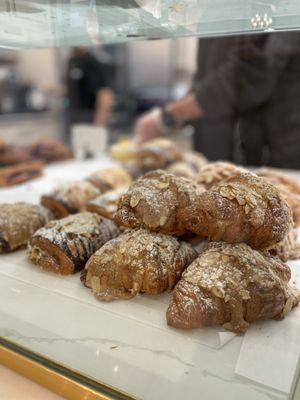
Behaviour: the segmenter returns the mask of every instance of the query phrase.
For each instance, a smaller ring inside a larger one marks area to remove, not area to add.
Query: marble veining
[[[52,344],[57,342],[74,343],[80,343],[91,342],[109,346],[112,350],[116,350],[119,348],[130,348],[134,350],[141,351],[145,351],[150,352],[157,355],[161,355],[172,359],[187,367],[195,367],[195,365],[191,363],[187,362],[180,358],[177,354],[173,352],[168,350],[164,350],[152,349],[148,347],[141,346],[127,343],[121,341],[98,337],[80,337],[76,338],[60,337],[53,338],[45,337],[39,337],[27,336],[23,335],[12,329],[2,328],[0,331],[0,336],[7,338],[29,342],[45,343]]]

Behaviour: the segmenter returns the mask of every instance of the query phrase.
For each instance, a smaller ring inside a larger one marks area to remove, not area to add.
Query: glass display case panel
[[[268,0],[263,2],[255,0],[134,0],[127,1],[85,0],[32,1],[15,0],[6,0],[0,7],[0,26],[1,48],[22,48],[35,47],[95,45],[102,43],[112,43],[140,39],[152,39],[191,36],[195,35],[200,37],[260,32],[281,31],[298,29],[300,25],[300,3],[296,0]]]

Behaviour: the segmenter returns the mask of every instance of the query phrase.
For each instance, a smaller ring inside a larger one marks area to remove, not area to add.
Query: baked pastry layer
[[[210,243],[195,261],[189,266],[176,286],[174,291],[172,300],[167,311],[167,318],[168,324],[178,328],[189,329],[213,325],[223,325],[227,329],[240,334],[245,332],[251,322],[258,320],[284,317],[299,303],[300,293],[289,284],[291,276],[290,269],[278,259],[266,254],[252,249],[244,243],[234,245],[221,243]]]
[[[88,181],[83,180],[81,181],[77,181],[60,186],[50,193],[46,194],[41,197],[41,204],[52,211],[56,218],[62,218],[80,211],[84,209],[87,202],[92,199],[100,195],[101,191]]]
[[[28,248],[28,256],[31,261],[42,268],[59,274],[66,275],[76,272],[84,268],[85,264],[91,255],[109,240],[119,235],[120,231],[112,221],[103,218],[96,214],[86,212],[72,215],[60,220],[52,221],[43,228],[38,230],[30,240]]]
[[[186,227],[186,222],[196,217],[197,210],[198,198],[204,190],[203,188],[190,180],[175,176],[165,171],[157,170],[146,174],[132,184],[126,193],[121,197],[117,211],[115,216],[115,220],[119,226],[123,226],[131,228],[146,228],[150,230],[172,235],[180,236],[191,231]]]
[[[86,266],[85,273],[85,285],[91,288],[96,297],[100,300],[110,301],[116,299],[126,299],[131,298],[139,293],[156,294],[172,289],[181,276],[184,269],[194,260],[197,255],[196,251],[188,244],[184,242],[179,242],[176,238],[143,230],[132,230],[124,233],[107,243],[90,258]]]
[[[4,253],[12,251],[25,246],[34,232],[43,226],[52,219],[51,213],[46,209],[44,207],[23,202],[12,204],[5,203],[0,205],[0,253]]]

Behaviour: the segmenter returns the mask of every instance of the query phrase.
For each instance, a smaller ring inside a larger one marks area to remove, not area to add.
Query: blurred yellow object
[[[112,159],[119,161],[127,161],[135,158],[137,154],[137,148],[132,142],[128,141],[122,141],[122,142],[112,145],[109,150],[109,154]]]

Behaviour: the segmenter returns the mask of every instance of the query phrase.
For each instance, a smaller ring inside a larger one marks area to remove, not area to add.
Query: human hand
[[[141,145],[146,142],[157,137],[163,136],[168,133],[168,128],[164,126],[161,120],[161,110],[158,107],[144,114],[137,120],[134,131],[134,144]]]

